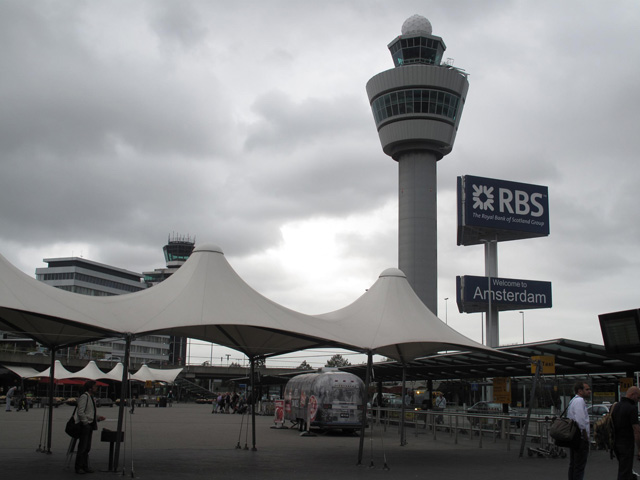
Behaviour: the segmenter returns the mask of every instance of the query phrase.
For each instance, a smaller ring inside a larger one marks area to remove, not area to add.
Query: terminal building
[[[187,236],[174,235],[169,237],[168,243],[163,248],[166,263],[166,267],[142,274],[78,257],[50,258],[42,259],[49,266],[36,269],[36,279],[55,287],[74,293],[93,296],[110,296],[137,292],[153,286],[163,281],[173,274],[189,257],[195,245],[195,240]],[[135,364],[166,365],[184,365],[186,358],[187,338],[162,335],[147,335],[133,340],[131,346],[131,361]],[[72,354],[93,360],[120,361],[124,360],[125,340],[118,338],[110,338],[78,347],[78,351]]]
[[[36,269],[36,279],[55,287],[74,293],[93,296],[110,296],[137,292],[149,288],[143,280],[142,274],[78,257],[65,257],[63,258],[46,258],[42,260],[49,266]],[[150,335],[134,339],[131,346],[131,362],[137,364],[147,364],[160,365],[167,364],[169,360],[169,336],[163,335]],[[122,338],[110,338],[79,346],[77,350],[67,354],[94,360],[103,360],[116,362],[124,360],[125,342]]]

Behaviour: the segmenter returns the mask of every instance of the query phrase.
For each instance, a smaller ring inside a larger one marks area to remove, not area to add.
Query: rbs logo
[[[541,217],[544,213],[544,206],[540,203],[543,198],[543,193],[534,193],[530,195],[526,192],[521,190],[512,190],[505,188],[499,188],[497,193],[498,199],[494,198],[494,187],[490,186],[473,184],[473,210],[495,211],[496,201],[499,213],[507,213],[521,215],[529,215],[533,217]]]

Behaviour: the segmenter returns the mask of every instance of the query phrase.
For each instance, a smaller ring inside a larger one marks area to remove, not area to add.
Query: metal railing
[[[466,439],[472,442],[477,441],[478,448],[482,448],[483,442],[488,440],[496,443],[500,440],[505,442],[505,448],[511,451],[511,443],[517,440],[521,440],[526,417],[497,414],[475,414],[462,411],[412,410],[406,410],[404,420],[405,428],[413,428],[415,436],[429,434],[436,440],[438,436],[447,435],[453,439],[454,445]],[[550,423],[550,416],[538,415],[532,415],[526,437],[528,442],[545,445],[548,441],[548,427]],[[400,423],[401,410],[397,408],[372,407],[369,411],[369,418],[374,422],[383,426],[385,430]]]

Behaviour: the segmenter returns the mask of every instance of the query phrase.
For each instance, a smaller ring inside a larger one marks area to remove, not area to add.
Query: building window
[[[408,115],[423,114],[442,116],[455,122],[460,101],[460,97],[450,93],[442,91],[430,89],[408,89],[388,93],[377,98],[372,103],[372,111],[377,125],[390,118],[400,115]]]

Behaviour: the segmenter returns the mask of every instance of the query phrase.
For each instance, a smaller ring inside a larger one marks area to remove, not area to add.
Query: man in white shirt
[[[591,395],[591,389],[589,385],[583,382],[579,382],[574,385],[575,396],[571,401],[568,408],[567,417],[575,421],[580,431],[580,441],[578,445],[570,448],[570,461],[568,475],[568,480],[583,480],[589,451],[590,441],[590,426],[585,399],[589,399]]]

